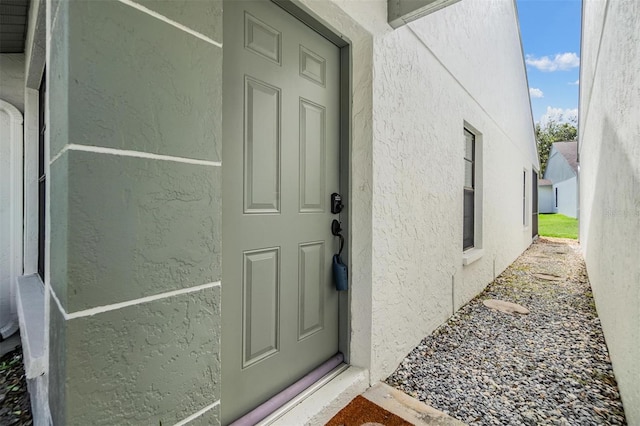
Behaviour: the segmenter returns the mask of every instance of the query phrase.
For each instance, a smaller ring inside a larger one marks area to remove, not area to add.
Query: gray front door
[[[331,230],[330,194],[339,190],[339,51],[337,47],[271,2],[226,1],[224,5],[223,188],[222,367],[222,422],[229,423],[299,379],[338,351],[338,295],[333,286],[330,263],[336,246]]]

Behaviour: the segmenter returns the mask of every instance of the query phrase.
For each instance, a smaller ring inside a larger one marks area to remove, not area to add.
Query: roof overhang
[[[388,0],[388,22],[393,28],[397,28],[408,23],[459,1],[460,0]]]
[[[25,49],[25,40],[26,36],[29,7],[29,0],[0,0],[0,53],[23,53]]]

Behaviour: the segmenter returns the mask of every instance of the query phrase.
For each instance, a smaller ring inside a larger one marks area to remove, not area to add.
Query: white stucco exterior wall
[[[640,147],[638,140],[640,133],[640,80],[637,73],[640,68],[640,3],[634,0],[602,1],[589,0],[583,3],[583,30],[580,99],[579,139],[580,171],[580,238],[595,299],[622,399],[628,424],[640,424],[640,306],[640,239]]]
[[[539,186],[538,191],[539,209],[539,213],[546,214],[554,212],[554,207],[555,205],[553,189],[551,185],[546,185],[544,186]]]
[[[556,143],[551,148],[547,165],[543,178],[553,181],[552,194],[552,208],[550,212],[563,214],[570,217],[578,218],[578,199],[577,177],[576,173],[562,154],[556,148]]]
[[[391,374],[402,359],[418,342],[441,324],[457,309],[477,294],[531,243],[531,228],[522,224],[522,174],[525,169],[530,183],[531,169],[538,167],[525,72],[514,4],[509,0],[460,2],[396,30],[391,30],[386,21],[386,1],[364,2],[334,2],[373,36],[372,249],[370,380],[374,382]],[[462,241],[464,125],[475,129],[483,160],[480,166],[483,220],[475,225],[482,228],[482,256],[472,264],[463,267]],[[359,313],[360,301],[352,297],[352,315]],[[527,197],[531,201],[531,186],[529,182]]]
[[[577,187],[577,178],[573,177],[553,185],[554,197],[555,199],[555,191],[557,190],[558,197],[557,202],[557,207],[554,207],[554,212],[559,213],[572,218],[577,218],[578,214]]]

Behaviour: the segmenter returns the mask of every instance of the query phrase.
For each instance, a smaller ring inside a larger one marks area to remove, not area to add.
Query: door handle
[[[338,220],[334,219],[331,224],[331,229],[332,235],[337,236],[341,236],[342,229],[341,226],[340,222]]]
[[[341,235],[342,230],[340,222],[338,220],[334,219],[331,224],[331,232],[333,236],[339,237],[340,244],[339,247],[338,256],[341,255],[344,245],[344,238],[342,234]]]
[[[344,238],[341,233],[342,229],[339,220],[334,219],[331,224],[331,231],[333,235],[339,237],[339,252],[333,256],[332,264],[332,268],[336,290],[340,291],[344,291],[348,290],[348,278],[347,265],[341,260],[341,254],[344,247]]]

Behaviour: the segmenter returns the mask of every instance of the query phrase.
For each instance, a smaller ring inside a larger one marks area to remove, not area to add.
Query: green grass
[[[544,236],[577,239],[578,237],[578,220],[561,214],[539,214],[539,235]]]

